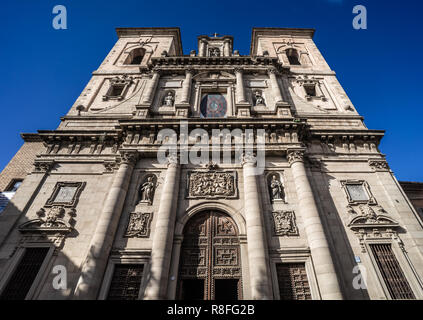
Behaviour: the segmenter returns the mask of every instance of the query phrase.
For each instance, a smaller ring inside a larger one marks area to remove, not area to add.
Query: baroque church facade
[[[198,36],[198,49],[184,56],[179,28],[117,28],[118,40],[56,130],[45,130],[23,135],[24,145],[3,171],[0,180],[3,202],[0,218],[0,299],[304,299],[423,299],[423,223],[390,169],[378,146],[385,132],[368,129],[313,41],[314,29],[253,28],[250,55],[240,55],[231,36]],[[220,130],[219,143],[233,162],[209,161],[198,163],[183,160],[183,153],[200,142],[205,145],[210,142],[213,130]],[[159,136],[166,129],[176,132],[178,148],[165,154],[167,162],[157,161],[161,148],[170,141]],[[244,141],[250,140],[254,150],[237,154],[235,140],[229,133],[239,130]],[[263,171],[256,173],[259,153],[264,155]],[[259,130],[263,135],[261,150],[257,139]]]

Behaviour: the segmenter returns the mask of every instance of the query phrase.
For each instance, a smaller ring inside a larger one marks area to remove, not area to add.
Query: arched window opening
[[[291,48],[286,50],[286,54],[289,61],[290,65],[301,65],[300,60],[299,62],[299,58],[298,51],[295,49]]]
[[[139,48],[132,50],[128,55],[128,56],[125,61],[125,64],[130,65],[137,65],[141,64],[142,61],[145,54],[145,49]]]

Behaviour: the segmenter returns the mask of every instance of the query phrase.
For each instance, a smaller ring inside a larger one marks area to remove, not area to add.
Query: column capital
[[[179,166],[179,156],[175,154],[171,153],[173,154],[169,154],[169,156],[167,158],[167,167],[170,168],[175,168]]]
[[[287,152],[287,159],[291,167],[293,163],[298,162],[304,162],[305,152],[305,150],[303,149],[288,149]]]
[[[235,73],[243,73],[243,68],[239,67],[235,67],[234,70]]]
[[[121,151],[121,163],[130,165],[135,166],[136,163],[138,159],[138,152],[136,151]]]
[[[186,75],[189,74],[193,75],[195,73],[195,69],[193,68],[187,68],[186,70],[185,68],[185,73]]]
[[[241,154],[240,159],[241,165],[243,166],[247,164],[255,165],[257,162],[256,156],[255,156],[253,152],[246,152]]]

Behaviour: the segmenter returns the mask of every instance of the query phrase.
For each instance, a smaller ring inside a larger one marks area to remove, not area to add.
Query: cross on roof
[[[213,36],[214,38],[215,36],[215,38],[219,36],[219,34],[215,32]]]

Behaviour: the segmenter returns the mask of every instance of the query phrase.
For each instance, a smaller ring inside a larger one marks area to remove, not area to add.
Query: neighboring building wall
[[[3,170],[0,175],[0,192],[4,191],[10,184],[14,179],[24,179],[31,170],[33,166],[36,156],[42,152],[45,149],[42,142],[39,138],[38,141],[25,141],[24,143],[15,155],[6,166]]]
[[[423,183],[419,182],[408,182],[400,181],[399,183],[415,208],[419,214],[421,218],[422,220],[423,218]]]

